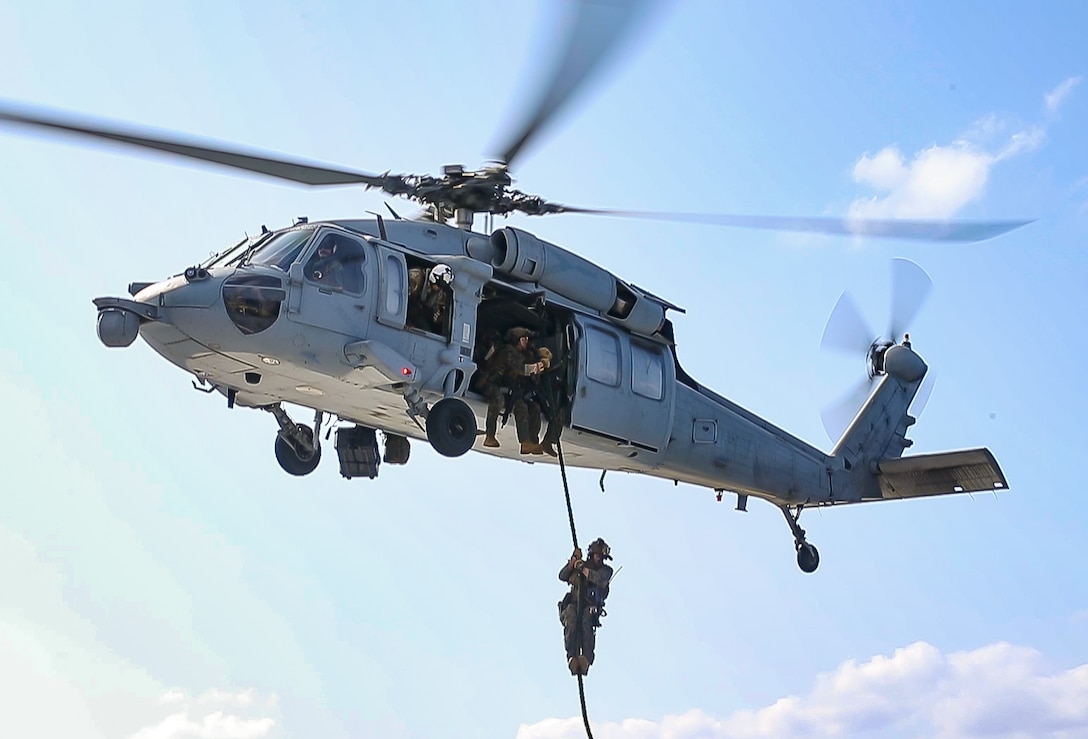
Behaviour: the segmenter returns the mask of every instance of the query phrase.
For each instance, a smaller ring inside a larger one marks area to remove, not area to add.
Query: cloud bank
[[[160,696],[158,703],[170,712],[167,716],[133,733],[130,739],[261,739],[270,735],[277,722],[271,717],[263,714],[275,708],[274,698],[262,699],[251,690],[235,692],[212,690],[191,699],[181,690],[172,689]]]
[[[917,152],[908,161],[896,146],[888,146],[873,155],[866,153],[854,164],[853,175],[855,181],[884,194],[856,200],[849,207],[850,218],[905,218],[942,220],[950,218],[984,193],[991,171],[996,164],[1020,154],[1039,148],[1045,137],[1045,130],[1039,125],[1007,132],[1009,127],[994,117],[976,122],[970,133],[948,145],[935,145]]]
[[[947,220],[983,195],[992,171],[997,164],[1040,147],[1047,135],[1044,125],[1018,125],[994,115],[975,122],[967,132],[949,144],[936,144],[916,152],[908,158],[896,145],[887,146],[873,154],[866,152],[855,163],[852,174],[855,181],[877,193],[854,201],[849,208],[849,218]],[[1074,75],[1043,95],[1046,115],[1054,116],[1083,79]]]
[[[1066,670],[1053,668],[1037,650],[1001,643],[946,655],[928,643],[918,641],[887,656],[879,655],[861,663],[851,659],[829,674],[819,675],[807,695],[786,697],[760,709],[738,711],[722,719],[697,709],[656,721],[637,719],[592,725],[596,739],[761,739],[766,737],[923,736],[950,739],[1025,737],[1065,739],[1088,736],[1088,663]],[[519,727],[516,739],[575,739],[585,734],[580,717],[551,719]]]

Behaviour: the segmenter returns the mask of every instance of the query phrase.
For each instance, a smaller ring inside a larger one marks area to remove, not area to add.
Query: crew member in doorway
[[[496,437],[499,416],[502,412],[510,395],[521,454],[542,454],[539,438],[540,422],[539,407],[534,402],[531,406],[526,402],[522,382],[525,378],[537,375],[543,370],[543,364],[538,361],[529,363],[526,359],[530,334],[528,328],[516,327],[507,331],[504,342],[491,358],[486,371],[484,393],[488,401],[488,408],[485,426],[484,447],[495,448],[501,446]]]
[[[570,584],[570,590],[559,604],[560,618],[564,631],[564,641],[571,675],[586,675],[595,658],[595,631],[600,625],[600,618],[606,615],[604,606],[614,570],[604,561],[612,559],[609,546],[599,537],[588,546],[589,560],[583,560],[581,550],[576,548],[570,559],[559,572],[559,579]]]
[[[414,267],[408,270],[409,289],[407,319],[408,325],[433,333],[446,334],[451,287],[454,277],[452,270],[448,265],[438,264],[429,269]]]

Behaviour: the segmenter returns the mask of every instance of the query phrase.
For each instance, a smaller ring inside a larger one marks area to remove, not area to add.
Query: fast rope
[[[562,447],[558,437],[555,444],[563,485],[572,540],[574,550],[579,548],[573,512]],[[583,676],[579,673],[577,677],[579,696],[583,720],[588,739],[593,739],[585,698]],[[584,608],[580,601],[577,605],[578,634],[581,635],[583,626],[582,619]]]

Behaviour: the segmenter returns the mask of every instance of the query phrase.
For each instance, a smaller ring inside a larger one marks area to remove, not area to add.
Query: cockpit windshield
[[[266,241],[259,245],[245,263],[275,267],[287,273],[290,266],[297,258],[314,232],[314,228],[306,228],[287,231],[276,234]]]

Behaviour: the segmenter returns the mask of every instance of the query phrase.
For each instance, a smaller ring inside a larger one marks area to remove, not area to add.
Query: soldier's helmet
[[[515,327],[508,330],[505,337],[508,343],[517,343],[522,338],[530,338],[531,336],[529,329],[522,327]]]
[[[442,264],[438,264],[431,269],[428,275],[428,282],[435,285],[448,285],[452,284],[454,277],[452,270],[448,265]]]
[[[588,548],[588,552],[590,556],[596,553],[600,553],[603,560],[608,560],[612,559],[610,552],[610,548],[602,538],[598,538],[589,544]]]

